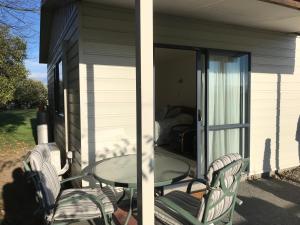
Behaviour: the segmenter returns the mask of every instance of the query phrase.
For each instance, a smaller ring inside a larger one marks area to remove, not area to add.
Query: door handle
[[[201,123],[202,119],[202,114],[200,109],[199,108],[197,113],[198,121],[200,121]]]

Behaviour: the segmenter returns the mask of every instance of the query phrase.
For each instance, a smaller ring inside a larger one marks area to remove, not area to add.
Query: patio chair
[[[234,211],[235,203],[242,204],[242,201],[237,198],[237,192],[241,177],[242,172],[243,172],[248,164],[248,159],[242,159],[239,154],[228,154],[214,161],[209,168],[206,176],[207,180],[201,179],[195,179],[188,185],[187,192],[174,191],[164,196],[158,197],[155,202],[155,211],[156,225],[166,224],[171,225],[186,225],[190,224],[197,225],[205,225],[220,224],[232,225],[232,216]],[[201,200],[190,195],[192,186],[196,181],[206,185],[206,192]]]
[[[113,224],[112,215],[117,208],[116,203],[115,194],[111,188],[74,188],[62,190],[61,185],[77,179],[82,179],[88,176],[88,174],[69,178],[60,181],[57,172],[51,163],[50,158],[50,152],[45,148],[36,147],[28,156],[23,163],[26,171],[30,173],[36,188],[38,198],[40,205],[40,211],[43,214],[46,224],[68,224],[79,221],[86,220],[90,220],[99,218],[104,221],[106,225]]]

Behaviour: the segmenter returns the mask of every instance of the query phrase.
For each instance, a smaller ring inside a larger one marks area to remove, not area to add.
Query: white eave
[[[154,0],[154,12],[185,17],[200,19],[253,28],[288,33],[300,33],[300,12],[299,8],[287,7],[278,4],[274,4],[264,0]],[[41,11],[40,63],[47,63],[48,47],[50,32],[50,27],[52,19],[51,12],[55,7],[59,7],[59,4],[77,0],[68,0],[64,1],[54,0],[43,0]],[[83,0],[85,1],[94,2],[119,7],[130,8],[134,8],[135,0]]]
[[[299,8],[286,7],[282,5],[271,3],[267,1],[255,0],[154,0],[154,11],[166,14],[188,17],[201,19],[249,27],[282,32],[295,33],[300,32],[300,12]],[[104,4],[129,8],[134,8],[134,0],[87,0],[87,1],[103,3]],[[300,4],[296,2],[295,4]]]

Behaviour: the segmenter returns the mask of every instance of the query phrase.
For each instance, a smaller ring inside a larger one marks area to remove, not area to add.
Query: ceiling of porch
[[[258,0],[154,0],[154,10],[157,12],[173,15],[203,19],[207,20],[250,27],[283,32],[300,32],[300,10],[282,6],[283,5],[274,4]],[[128,8],[134,8],[134,0],[87,0],[93,2],[97,2],[109,5],[118,6]]]

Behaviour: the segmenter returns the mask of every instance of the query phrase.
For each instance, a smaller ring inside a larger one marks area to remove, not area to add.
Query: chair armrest
[[[91,176],[91,175],[87,173],[88,174],[77,175],[79,176],[74,176],[69,178],[63,179],[60,183],[60,184],[64,184],[64,183],[79,179],[82,179],[86,177]]]
[[[160,197],[160,198],[156,200],[165,206],[169,209],[182,217],[190,223],[194,225],[203,225],[197,218],[190,214],[191,213],[187,211],[176,204],[170,200],[166,198],[162,197]]]
[[[206,180],[202,178],[196,178],[191,181],[190,182],[188,185],[186,192],[190,194],[191,192],[192,185],[196,182],[201,183],[207,186],[208,185],[207,180]]]
[[[63,175],[68,171],[70,166],[69,167],[69,162],[67,162],[63,168],[58,172],[58,176],[62,176]]]
[[[65,164],[63,168],[58,172],[58,176],[61,176],[65,174],[69,169],[72,162],[73,157],[73,153],[72,151],[68,151],[67,154],[67,159]]]

